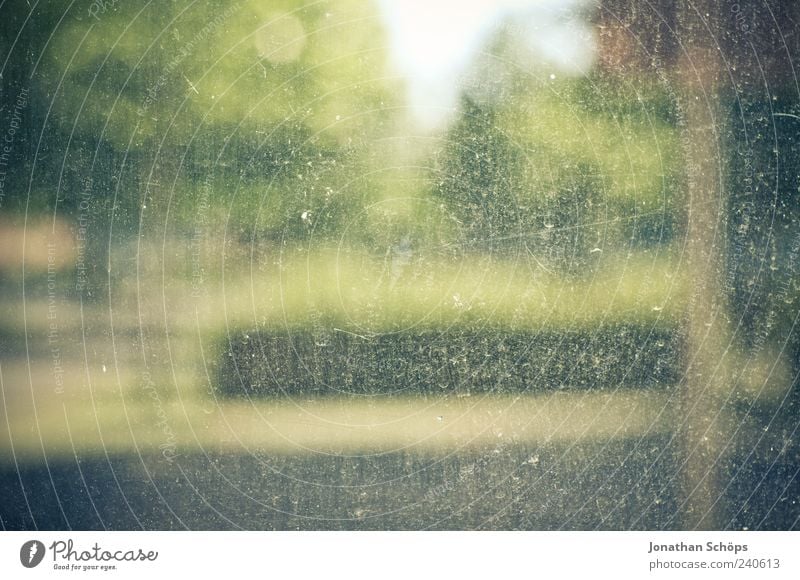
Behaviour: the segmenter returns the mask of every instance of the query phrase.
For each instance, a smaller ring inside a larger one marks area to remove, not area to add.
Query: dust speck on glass
[[[798,529],[800,314],[800,103],[797,78],[799,4],[787,1],[667,0],[318,0],[32,3],[10,0],[1,7],[0,121],[0,524],[5,529]]]

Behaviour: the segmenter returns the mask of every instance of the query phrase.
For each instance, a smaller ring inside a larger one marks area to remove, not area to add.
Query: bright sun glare
[[[518,46],[530,66],[544,65],[561,74],[584,74],[594,59],[594,41],[591,28],[581,12],[586,4],[586,0],[417,0],[378,0],[389,36],[391,65],[407,82],[407,97],[413,120],[421,130],[441,129],[456,114],[459,95],[475,74],[475,62],[495,32],[503,25],[510,25],[511,38]]]

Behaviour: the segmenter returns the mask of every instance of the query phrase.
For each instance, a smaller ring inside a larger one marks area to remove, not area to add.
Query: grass
[[[116,302],[125,306],[113,314],[121,325],[138,325],[138,312],[127,306],[145,307],[145,320],[168,326],[173,333],[195,332],[198,326],[205,332],[267,324],[304,326],[322,318],[349,331],[382,332],[394,330],[398,325],[436,328],[453,324],[483,324],[520,329],[579,327],[591,327],[604,322],[625,322],[673,325],[686,300],[686,280],[679,261],[667,252],[606,258],[598,257],[598,264],[579,277],[561,278],[532,256],[501,259],[469,254],[453,259],[416,253],[407,264],[345,248],[283,250],[278,244],[260,254],[210,257],[207,271],[218,274],[203,278],[198,297],[192,295],[191,281],[176,278],[173,273],[183,263],[180,258],[163,266],[171,276],[164,280],[158,271],[139,279],[131,277],[115,290]]]
[[[44,452],[50,456],[157,453],[169,448],[170,453],[241,452],[347,454],[382,453],[394,451],[437,452],[460,449],[482,449],[508,445],[589,442],[654,435],[668,431],[674,418],[667,394],[628,390],[616,392],[507,397],[406,397],[378,401],[346,399],[218,402],[196,398],[170,401],[106,399],[93,402],[77,399],[39,406],[35,415],[31,406],[17,404],[8,409],[8,430],[0,439],[0,459],[3,463],[41,461]]]

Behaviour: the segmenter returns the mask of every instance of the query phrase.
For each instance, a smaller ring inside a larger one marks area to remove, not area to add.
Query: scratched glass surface
[[[796,70],[800,6],[789,1],[479,0],[302,0],[9,2],[0,3],[0,290],[0,525],[5,529],[792,529],[800,527],[798,418],[800,267],[800,105]]]

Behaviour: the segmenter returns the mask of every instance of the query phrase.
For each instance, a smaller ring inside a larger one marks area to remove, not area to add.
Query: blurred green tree
[[[393,104],[392,82],[384,74],[385,55],[376,40],[381,30],[371,4],[349,0],[310,3],[298,0],[283,0],[266,4],[255,1],[233,2],[107,3],[92,4],[86,14],[71,11],[53,30],[37,76],[41,93],[53,106],[47,125],[53,134],[68,135],[62,171],[96,176],[95,198],[115,192],[117,217],[138,219],[138,210],[146,206],[157,212],[170,208],[173,228],[193,222],[200,202],[211,204],[214,215],[231,216],[234,222],[261,217],[263,228],[292,236],[303,232],[302,212],[322,215],[326,206],[331,229],[364,190],[350,191],[348,199],[335,195],[352,171],[364,171],[358,150],[387,130]],[[210,185],[214,195],[201,197],[203,183]],[[122,187],[103,178],[107,175],[122,179]],[[60,193],[69,207],[71,193]]]

